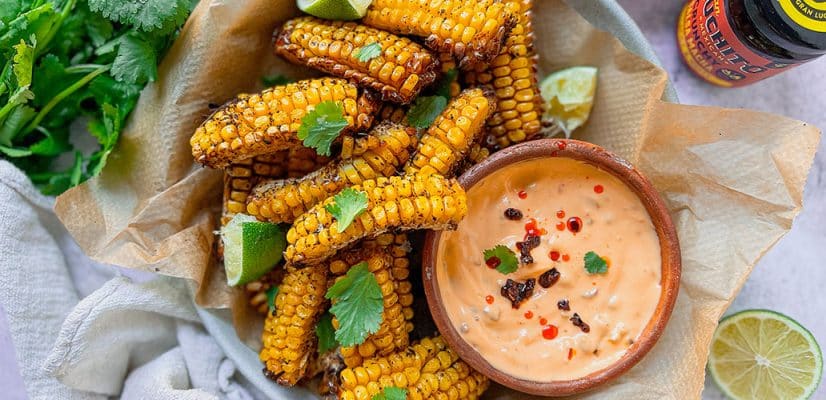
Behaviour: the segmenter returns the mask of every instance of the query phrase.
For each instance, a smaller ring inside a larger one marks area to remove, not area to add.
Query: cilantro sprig
[[[380,392],[374,395],[370,400],[405,400],[407,397],[407,390],[402,388],[394,387],[386,387]]]
[[[325,205],[325,209],[333,215],[337,221],[337,228],[339,232],[343,232],[351,224],[355,218],[366,210],[368,205],[368,200],[365,192],[356,190],[348,187],[343,190],[334,196],[334,202],[329,204]]]
[[[608,268],[606,261],[596,253],[594,251],[590,251],[585,254],[584,259],[584,267],[589,274],[604,274],[607,272]]]
[[[458,73],[455,69],[450,69],[434,86],[432,91],[433,95],[425,96],[420,96],[415,99],[407,115],[408,123],[415,128],[424,129],[429,128],[438,116],[446,107],[450,96],[449,94],[450,86],[456,78]]]
[[[357,55],[357,59],[361,62],[368,61],[381,55],[382,48],[380,44],[376,42],[365,45],[359,51]]]
[[[333,301],[330,311],[337,319],[340,327],[335,332],[335,339],[342,346],[348,347],[363,343],[367,336],[378,331],[382,318],[384,307],[381,289],[374,274],[368,270],[368,266],[365,261],[350,268],[345,277],[339,280],[327,290],[325,297]]]
[[[273,285],[266,292],[267,302],[269,311],[271,312],[275,310],[275,301],[277,294],[279,290],[279,286]]]
[[[318,353],[323,354],[337,347],[337,343],[335,337],[335,330],[332,324],[332,316],[328,311],[320,317],[315,329],[318,340]]]
[[[348,124],[344,117],[344,111],[340,105],[332,101],[325,101],[316,105],[313,110],[306,114],[301,120],[301,124],[298,131],[298,138],[302,140],[304,145],[316,149],[317,154],[328,156],[331,154],[331,145]]]
[[[507,274],[515,272],[517,270],[519,262],[514,252],[506,246],[502,245],[498,245],[494,247],[483,251],[484,260],[489,266],[491,262],[496,264],[494,269],[503,274]]]
[[[22,169],[45,194],[55,195],[98,174],[103,168],[116,145],[125,122],[136,103],[139,93],[146,83],[157,79],[157,64],[176,36],[178,27],[185,21],[195,3],[191,0],[55,0],[51,1],[0,1],[0,127],[0,155]],[[97,142],[97,148],[89,152],[87,148],[77,148],[70,140],[70,126],[81,117],[87,120],[87,131]]]

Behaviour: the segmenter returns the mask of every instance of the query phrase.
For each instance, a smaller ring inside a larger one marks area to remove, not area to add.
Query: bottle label
[[[826,33],[826,0],[778,0],[783,11],[796,23],[802,27],[812,31]]]
[[[730,87],[744,86],[777,74],[796,64],[778,62],[756,53],[739,40],[731,27],[723,0],[692,0],[684,8],[678,20],[677,36],[681,54],[689,68],[703,79],[719,86]],[[798,2],[811,0],[789,0]]]

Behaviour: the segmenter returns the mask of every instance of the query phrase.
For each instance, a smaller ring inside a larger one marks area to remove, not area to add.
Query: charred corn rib
[[[398,282],[393,275],[393,259],[388,247],[376,247],[371,249],[365,249],[364,254],[368,269],[375,277],[382,292],[384,309],[382,313],[382,320],[378,330],[374,333],[367,336],[362,344],[354,346],[341,348],[341,354],[346,365],[350,367],[361,365],[363,360],[379,356],[386,356],[406,348],[409,343],[409,337],[401,299],[404,284],[409,285],[406,279]],[[343,263],[348,267],[342,268],[338,265],[331,265],[331,269],[337,272],[345,273],[349,267],[349,263]],[[333,317],[333,325],[337,330],[340,322]],[[343,279],[342,274],[330,281],[330,286],[338,279]]]
[[[300,178],[321,168],[330,162],[330,158],[319,154],[312,148],[300,146],[292,148],[288,151],[288,158],[286,163],[287,175],[288,178]]]
[[[405,167],[405,174],[439,174],[450,177],[460,161],[462,161],[481,133],[487,119],[496,108],[492,91],[486,88],[473,88],[462,91],[459,96],[450,101],[445,109],[436,119],[419,141],[416,152]]]
[[[319,317],[324,312],[325,296],[327,286],[328,266],[324,264],[299,269],[288,267],[287,272],[279,288],[275,301],[275,310],[267,316],[262,337],[263,344],[259,359],[266,365],[265,375],[281,385],[292,386],[304,375],[312,355],[315,351],[315,325]]]
[[[501,0],[482,0],[474,1],[452,0],[433,1],[429,0],[374,0],[362,21],[364,24],[399,34],[424,37],[426,46],[438,52],[452,54],[463,69],[479,64],[486,64],[498,54],[504,39],[515,23],[515,16],[511,14]]]
[[[400,37],[388,32],[352,22],[322,20],[312,17],[301,17],[286,22],[277,36],[275,47],[276,53],[295,63],[305,65],[348,80],[363,87],[368,87],[381,94],[381,100],[405,104],[417,96],[421,89],[434,81],[437,75],[438,62],[434,55],[427,49],[405,37]],[[381,47],[380,53],[376,57],[362,61],[359,56],[362,48],[375,43]]]
[[[214,168],[223,168],[232,163],[263,154],[271,153],[300,145],[297,133],[304,115],[314,109],[315,105],[325,101],[333,101],[342,106],[344,117],[348,123],[344,133],[366,129],[371,125],[374,112],[378,110],[378,105],[371,96],[345,80],[334,78],[321,78],[301,81],[267,89],[257,94],[243,94],[221,107],[197,128],[190,140],[193,155],[196,161]]]
[[[407,124],[407,118],[408,106],[402,106],[389,103],[385,103],[379,111],[377,115],[377,119],[383,121],[389,121],[394,123]]]
[[[351,224],[341,233],[338,228],[338,223],[325,207],[336,200],[331,197],[316,205],[296,219],[287,234],[288,245],[285,251],[285,260],[296,265],[317,263],[324,260],[339,250],[348,246],[363,238],[376,236],[392,230],[425,229],[445,229],[455,227],[467,213],[467,205],[466,194],[457,181],[437,175],[417,175],[401,177],[397,176],[364,181],[362,185],[352,186],[356,190],[365,192],[368,200],[366,211],[357,216]]]
[[[235,214],[245,212],[247,197],[252,189],[260,180],[267,179],[281,178],[286,174],[287,151],[282,151],[272,154],[259,156],[231,164],[225,171],[223,205],[223,209],[221,221],[222,226],[227,224]]]
[[[382,145],[374,149],[365,151],[362,155],[332,163],[302,178],[296,179],[264,181],[254,188],[248,200],[246,209],[249,214],[273,222],[284,222],[289,223],[319,202],[337,193],[348,186],[360,184],[366,180],[395,174],[397,169],[407,161],[415,143],[415,130],[391,123],[384,123],[373,129],[372,134],[379,139]]]
[[[510,8],[514,9],[517,16],[517,22],[499,53],[488,66],[478,66],[464,75],[466,83],[473,85],[489,84],[494,87],[497,104],[497,109],[487,123],[491,134],[496,138],[496,147],[503,148],[530,139],[540,131],[543,103],[537,83],[536,72],[537,57],[533,45],[533,34],[531,24],[531,11],[534,0],[504,0]]]
[[[437,399],[475,400],[485,391],[489,383],[486,377],[473,370],[449,348],[441,337],[427,338],[403,351],[385,357],[365,361],[361,367],[343,369],[340,375],[341,384],[338,397],[342,400],[368,400],[389,386],[406,389],[408,400]]]

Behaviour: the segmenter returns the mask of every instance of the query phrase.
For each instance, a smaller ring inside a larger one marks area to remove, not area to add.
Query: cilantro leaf
[[[13,46],[22,40],[31,41],[32,36],[37,43],[42,43],[51,30],[59,23],[60,15],[56,13],[51,2],[47,2],[35,8],[29,10],[19,15],[8,23],[4,28],[0,37],[0,52],[5,52],[13,48]]]
[[[186,1],[178,0],[88,0],[88,4],[92,11],[98,12],[108,19],[124,24],[129,24],[134,25],[137,29],[145,31],[156,30],[163,28],[169,20],[175,20],[180,12],[180,8],[188,8]]]
[[[407,396],[407,390],[402,388],[394,387],[385,387],[382,391],[373,396],[371,400],[406,400]]]
[[[274,74],[272,75],[263,76],[261,79],[262,84],[267,87],[278,86],[293,82],[295,80],[280,74]]]
[[[275,309],[275,301],[277,294],[279,290],[279,287],[275,285],[272,285],[266,292],[268,308],[270,313],[274,311]]]
[[[25,41],[21,39],[18,45],[13,46],[15,50],[15,54],[13,57],[13,65],[12,67],[14,75],[17,80],[17,85],[21,87],[26,87],[30,85],[32,80],[32,76],[34,56],[34,50],[36,45],[36,41],[33,41],[32,45],[28,45]]]
[[[447,98],[440,96],[421,96],[416,98],[407,115],[408,122],[414,127],[421,129],[429,128],[438,115],[444,110],[447,104]]]
[[[378,331],[382,318],[384,308],[382,292],[374,274],[369,271],[367,263],[363,262],[350,268],[344,278],[339,280],[327,290],[325,297],[335,302],[329,311],[336,317],[340,324],[339,328],[335,333],[335,337],[340,345],[349,347],[363,343],[367,336]]]
[[[328,311],[320,317],[315,329],[318,340],[318,353],[323,354],[338,346],[335,337],[335,330],[332,324],[332,316]]]
[[[606,261],[593,251],[590,251],[585,254],[584,259],[584,266],[586,270],[589,274],[605,274],[608,268]]]
[[[514,252],[504,245],[498,245],[492,248],[484,250],[483,254],[486,264],[493,258],[497,258],[498,262],[495,267],[497,271],[503,274],[508,274],[516,271],[518,267],[518,260]]]
[[[450,87],[452,83],[457,79],[458,72],[455,68],[451,68],[450,70],[446,72],[436,84],[435,87],[435,94],[443,97],[449,100],[450,96]]]
[[[361,47],[357,55],[357,59],[361,62],[368,61],[381,55],[382,49],[381,44],[374,42]]]
[[[337,226],[338,232],[344,232],[347,227],[352,223],[355,218],[367,209],[368,201],[366,193],[362,191],[358,191],[348,187],[343,190],[334,196],[334,202],[330,204],[325,205],[325,209],[333,215],[338,222]]]
[[[111,72],[112,76],[119,81],[130,83],[144,84],[148,81],[154,81],[157,77],[157,55],[155,50],[145,36],[137,33],[129,33],[120,38],[117,53],[113,62]]]
[[[330,148],[332,143],[339,135],[348,124],[345,119],[342,107],[333,101],[325,101],[316,105],[314,109],[308,113],[302,118],[297,137],[303,140],[304,146],[315,148],[318,154],[328,156],[331,154]]]

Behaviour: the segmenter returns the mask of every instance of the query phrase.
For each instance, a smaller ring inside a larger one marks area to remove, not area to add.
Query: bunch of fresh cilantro
[[[56,195],[99,173],[116,144],[127,117],[134,107],[141,89],[157,77],[157,65],[194,6],[196,0],[0,0],[0,148],[0,155],[22,169],[45,194]],[[97,146],[91,146],[88,139],[69,136],[72,126],[85,123],[85,128],[97,142]],[[97,147],[90,153],[81,151],[88,147]]]

